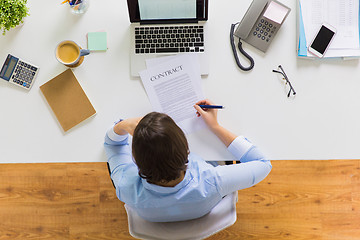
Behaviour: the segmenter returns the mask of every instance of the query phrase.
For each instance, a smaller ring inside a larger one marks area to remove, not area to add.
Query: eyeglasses
[[[280,71],[276,70],[271,70],[274,72],[282,74],[283,78],[284,81],[285,79],[286,83],[285,82],[286,86],[288,84],[290,88],[288,93],[287,96],[287,97],[291,97],[290,96],[292,92],[292,95],[296,95],[296,93],[289,80],[281,65],[278,66],[278,67]]]

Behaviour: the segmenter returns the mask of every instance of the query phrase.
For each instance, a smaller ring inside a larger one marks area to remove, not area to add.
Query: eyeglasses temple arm
[[[282,74],[284,78],[289,85],[290,86],[290,90],[288,94],[288,98],[290,96],[290,92],[293,91],[293,95],[297,94],[296,93],[296,92],[292,86],[290,81],[288,80],[287,75],[283,72],[280,71],[274,70],[271,71]],[[280,67],[282,71],[284,70],[282,68],[279,64],[279,69]]]

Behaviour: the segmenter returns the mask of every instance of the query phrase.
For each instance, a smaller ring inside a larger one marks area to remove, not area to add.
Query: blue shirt
[[[173,187],[164,187],[149,183],[138,175],[138,169],[133,160],[128,139],[128,135],[117,135],[112,128],[106,134],[104,146],[107,155],[111,173],[111,177],[115,185],[117,197],[122,201],[136,210],[139,215],[146,220],[154,222],[163,222],[180,221],[192,219],[200,217],[206,214],[226,195],[235,191],[253,186],[264,179],[269,173],[272,167],[270,161],[266,159],[256,146],[249,142],[246,138],[239,136],[229,145],[228,149],[241,164],[237,164],[220,166],[215,167],[204,160],[196,154],[190,153],[188,157],[188,164],[184,179],[180,183]]]

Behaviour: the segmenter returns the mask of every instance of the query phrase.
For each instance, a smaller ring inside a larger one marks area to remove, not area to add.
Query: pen
[[[200,107],[204,109],[224,109],[225,107],[224,106],[216,105],[197,105]]]

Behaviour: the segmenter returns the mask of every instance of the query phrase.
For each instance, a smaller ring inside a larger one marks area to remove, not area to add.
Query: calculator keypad
[[[37,67],[31,65],[20,60],[15,68],[15,69],[11,78],[11,82],[15,84],[23,87],[29,90],[34,80],[36,73],[38,69]]]

